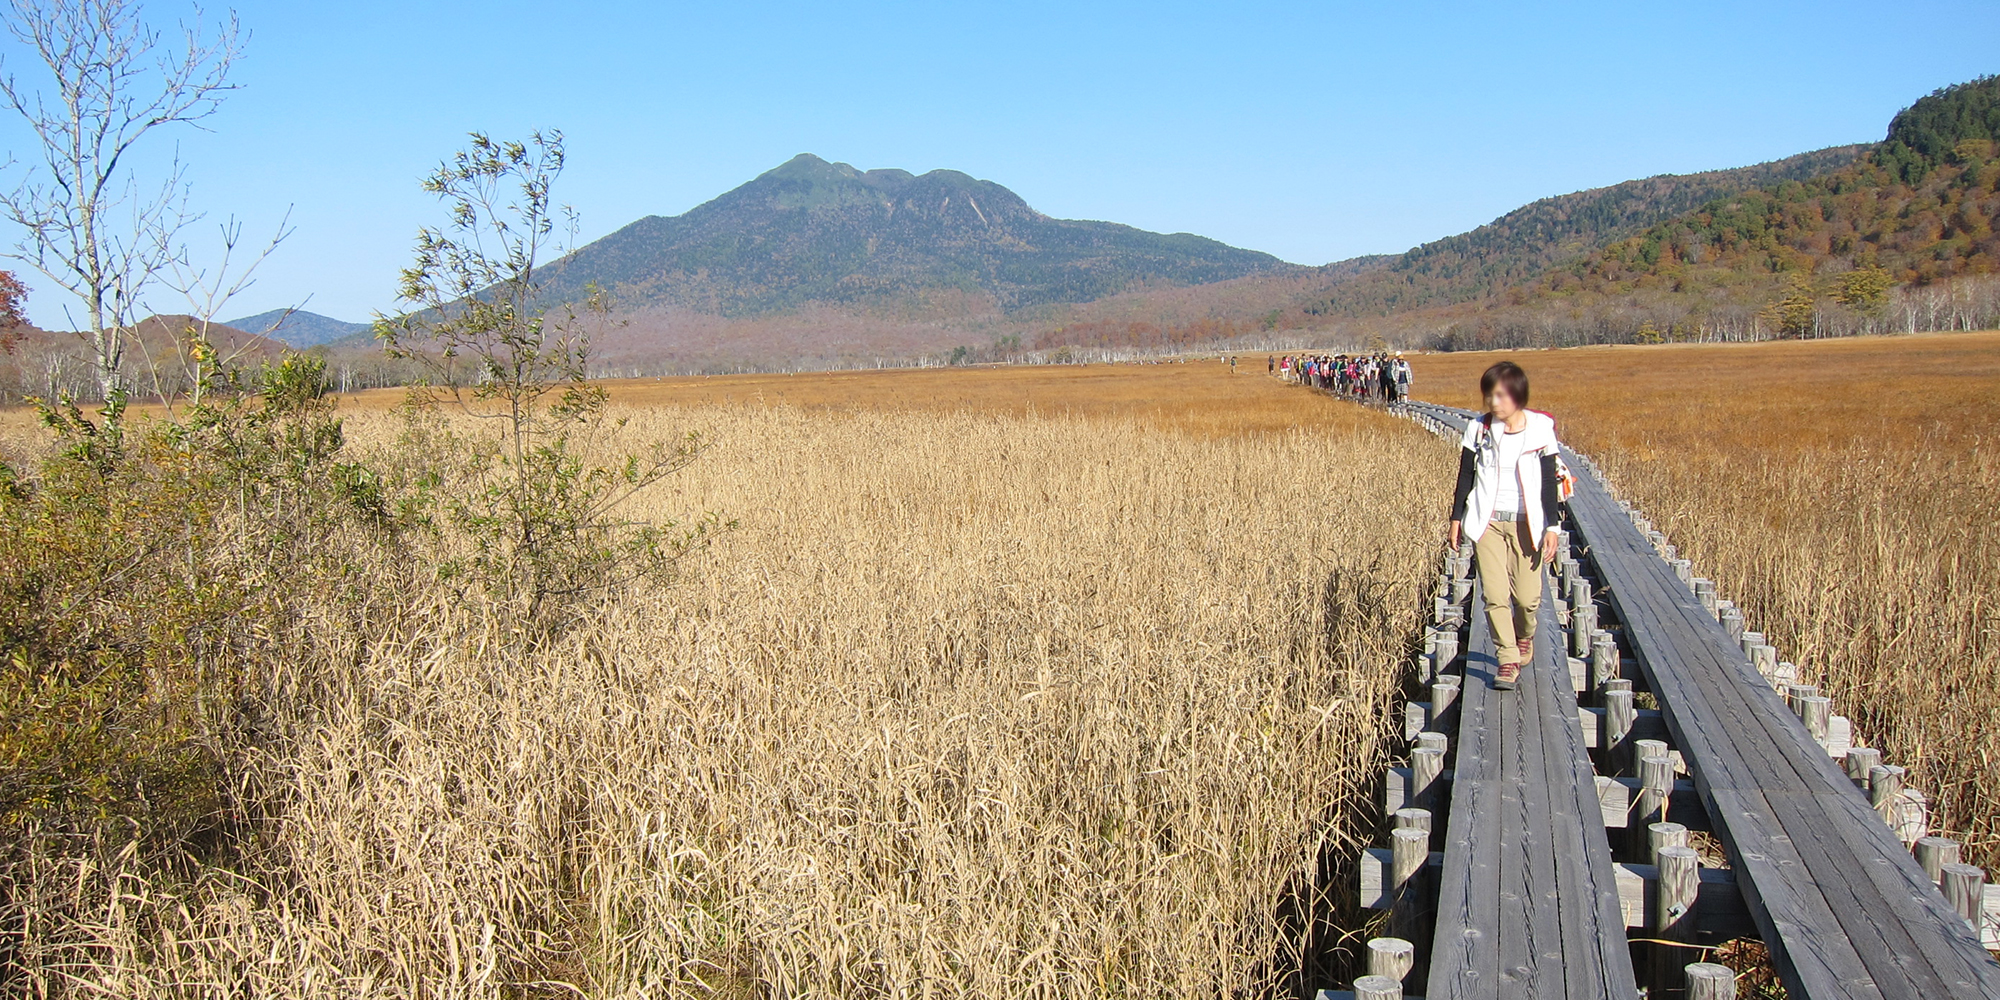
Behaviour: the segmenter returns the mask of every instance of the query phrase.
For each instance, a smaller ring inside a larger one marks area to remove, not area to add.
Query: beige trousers
[[[1475,544],[1476,562],[1485,608],[1500,664],[1524,663],[1518,646],[1521,641],[1533,641],[1542,592],[1542,563],[1537,539],[1532,538],[1530,525],[1524,516],[1512,524],[1498,522],[1490,524]]]

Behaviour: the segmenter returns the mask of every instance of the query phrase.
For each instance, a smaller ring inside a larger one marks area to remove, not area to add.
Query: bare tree
[[[125,393],[121,368],[125,343],[149,284],[183,255],[180,233],[197,219],[185,209],[183,169],[176,159],[154,183],[142,183],[129,169],[132,151],[149,135],[168,125],[195,125],[214,113],[232,86],[227,75],[241,51],[235,14],[225,15],[210,38],[198,7],[171,46],[141,19],[139,6],[130,0],[12,0],[5,19],[16,38],[38,56],[51,77],[49,91],[24,86],[10,74],[0,75],[0,102],[24,119],[38,142],[41,162],[30,166],[17,188],[0,193],[0,213],[23,229],[22,237],[6,255],[32,266],[80,300],[86,313],[80,333],[94,356],[100,392],[114,414]]]

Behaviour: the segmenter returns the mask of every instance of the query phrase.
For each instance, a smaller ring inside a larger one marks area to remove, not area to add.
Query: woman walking
[[[1473,542],[1480,585],[1498,660],[1495,689],[1515,689],[1523,665],[1531,660],[1543,582],[1543,567],[1554,557],[1558,539],[1558,444],[1552,417],[1526,408],[1530,388],[1525,370],[1511,362],[1499,362],[1484,372],[1480,383],[1487,413],[1468,422],[1464,437],[1447,541],[1455,552],[1463,539]]]

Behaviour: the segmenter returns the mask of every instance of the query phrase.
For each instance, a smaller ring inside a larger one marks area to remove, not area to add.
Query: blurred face
[[[1489,411],[1497,418],[1505,421],[1520,410],[1519,405],[1504,385],[1496,385],[1486,400]]]

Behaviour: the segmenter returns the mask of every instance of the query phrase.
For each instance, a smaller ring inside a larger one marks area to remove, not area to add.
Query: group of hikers
[[[1267,362],[1270,373],[1288,381],[1353,399],[1386,403],[1399,403],[1407,401],[1413,376],[1410,363],[1397,352],[1393,354],[1273,357]]]

